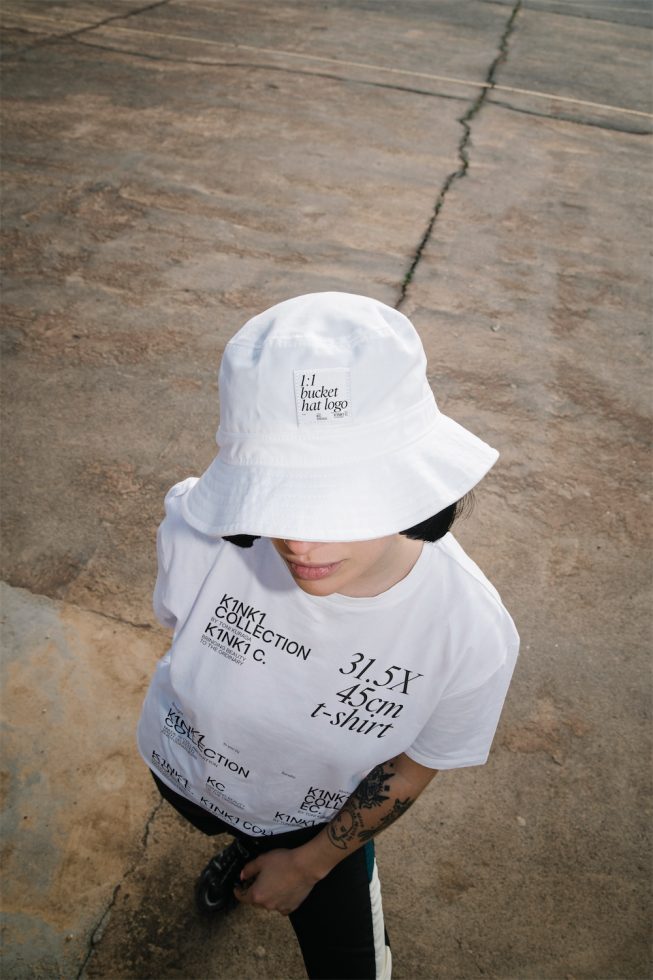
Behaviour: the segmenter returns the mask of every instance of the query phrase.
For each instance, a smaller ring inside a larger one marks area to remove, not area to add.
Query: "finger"
[[[248,879],[246,883],[240,884],[237,883],[234,888],[233,893],[238,902],[245,904],[253,904],[253,899],[249,891],[249,888],[252,882],[252,879]]]
[[[241,882],[254,879],[261,870],[260,858],[256,858],[245,865],[242,869],[239,876]]]

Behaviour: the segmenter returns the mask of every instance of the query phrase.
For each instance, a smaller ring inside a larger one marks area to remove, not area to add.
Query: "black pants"
[[[316,884],[300,907],[289,918],[300,945],[308,976],[317,980],[375,980],[390,977],[389,951],[384,927],[373,842],[371,841],[337,865],[329,875]],[[226,833],[242,842],[254,857],[276,848],[291,848],[301,846],[321,831],[321,826],[257,838],[239,831],[172,790],[153,773],[153,777],[162,796],[197,829],[210,836]]]

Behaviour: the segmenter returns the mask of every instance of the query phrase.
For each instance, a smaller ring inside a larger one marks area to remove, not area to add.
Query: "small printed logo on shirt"
[[[307,661],[312,651],[301,643],[277,632],[266,624],[266,613],[243,602],[236,597],[225,593],[213,612],[200,638],[200,643],[239,666],[249,659],[261,664],[266,664],[266,647],[257,645],[257,641],[277,650],[282,650],[298,660]]]
[[[151,757],[151,764],[159,770],[164,775],[179,786],[185,790],[188,786],[188,779],[165,758],[153,749]]]
[[[230,795],[225,784],[220,780],[214,777],[208,776],[206,780],[204,791],[222,800],[226,803],[238,809],[245,810],[245,805]]]
[[[248,834],[252,836],[271,836],[273,831],[261,827],[255,823],[248,819],[242,819],[241,816],[233,814],[220,806],[214,801],[208,798],[206,795],[200,794],[199,799],[199,804],[224,821],[234,826],[240,826]]]
[[[314,826],[317,821],[315,819],[303,817],[277,810],[274,817],[274,822],[297,827],[307,827]]]
[[[347,422],[351,420],[350,370],[346,368],[321,368],[321,369],[294,370],[294,390],[298,424],[322,425]]]
[[[198,729],[187,722],[177,705],[173,703],[169,708],[165,717],[162,733],[172,739],[189,753],[193,757],[200,755],[208,762],[216,767],[220,766],[246,779],[250,774],[250,769],[224,755],[217,750],[206,744],[205,735]]]
[[[313,813],[327,809],[336,811],[341,809],[349,795],[343,791],[335,791],[313,786],[310,786],[300,807],[301,811],[307,811]]]

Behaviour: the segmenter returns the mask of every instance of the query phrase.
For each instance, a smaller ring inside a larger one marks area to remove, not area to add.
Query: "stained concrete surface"
[[[133,729],[148,676],[166,641],[150,615],[154,533],[166,487],[209,462],[216,419],[215,372],[223,344],[249,315],[289,295],[328,287],[364,292],[401,307],[421,330],[439,403],[503,452],[458,536],[500,590],[522,633],[523,654],[488,766],[440,776],[405,818],[380,837],[378,850],[397,977],[642,978],[650,976],[650,736],[648,509],[650,270],[645,256],[650,215],[650,7],[580,0],[289,3],[103,0],[99,3],[4,1],[3,557],[5,768],[4,977],[302,977],[302,965],[285,919],[247,909],[214,927],[196,919],[191,882],[213,848],[159,803],[133,748]]]

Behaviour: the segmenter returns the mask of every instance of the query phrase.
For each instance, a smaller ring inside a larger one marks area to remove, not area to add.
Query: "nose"
[[[315,543],[313,542],[300,541],[284,539],[285,544],[288,551],[295,555],[307,555],[310,550],[315,547]]]

